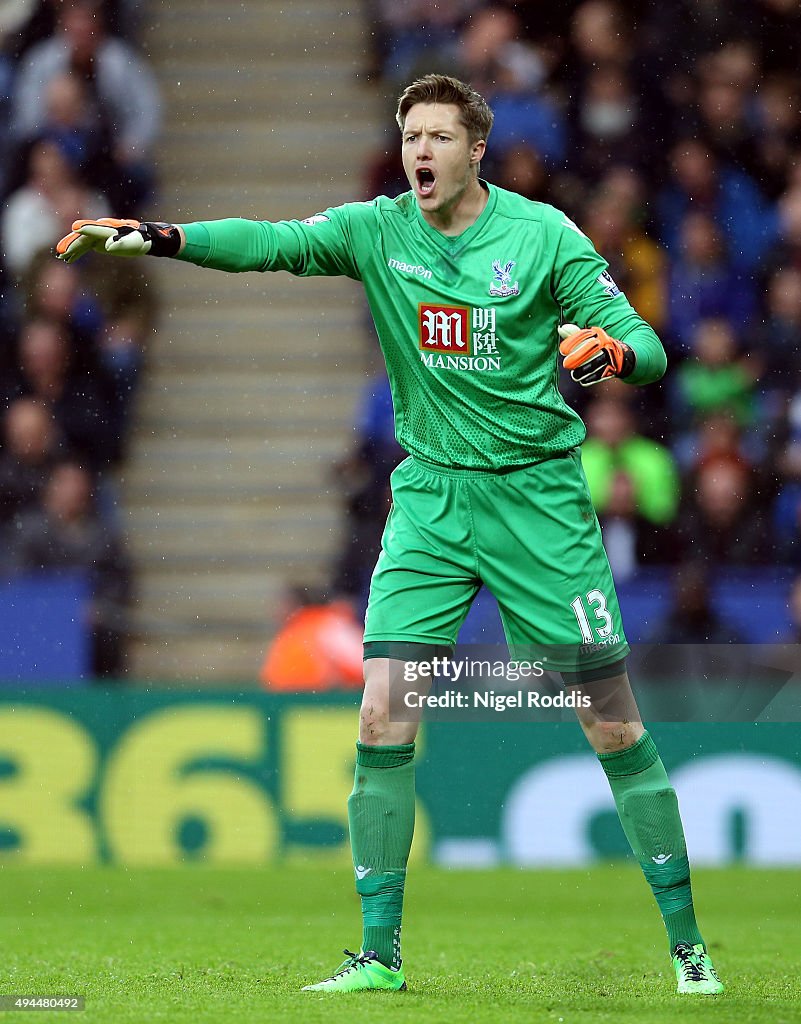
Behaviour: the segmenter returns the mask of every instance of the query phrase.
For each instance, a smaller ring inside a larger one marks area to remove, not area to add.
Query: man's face
[[[475,179],[477,167],[485,148],[485,141],[470,143],[467,130],[460,122],[458,106],[451,104],[420,104],[412,106],[406,116],[402,138],[402,157],[405,172],[422,211],[428,214],[444,214],[457,205],[471,181]]]

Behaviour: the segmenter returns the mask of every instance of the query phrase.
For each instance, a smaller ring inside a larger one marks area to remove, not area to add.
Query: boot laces
[[[363,952],[355,953],[345,948],[343,951],[347,958],[337,970],[333,977],[337,977],[348,973],[353,970],[357,970],[361,966],[366,964],[373,958]]]
[[[706,980],[706,974],[704,969],[703,958],[690,946],[682,943],[678,945],[674,951],[674,955],[680,962],[682,972],[686,980],[697,982]]]

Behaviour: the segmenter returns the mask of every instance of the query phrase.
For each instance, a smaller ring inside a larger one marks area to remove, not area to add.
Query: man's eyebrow
[[[453,128],[439,127],[434,126],[426,129],[429,134],[453,134]],[[417,134],[424,129],[421,127],[406,127],[404,130],[404,134]]]

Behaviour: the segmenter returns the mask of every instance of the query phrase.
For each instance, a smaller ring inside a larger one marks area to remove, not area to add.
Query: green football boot
[[[703,945],[699,943],[692,946],[687,943],[679,943],[673,950],[672,961],[677,977],[677,992],[681,994],[692,994],[711,995],[723,993],[724,987],[717,975],[711,960]]]
[[[317,991],[337,993],[377,990],[401,991],[407,988],[402,965],[396,970],[392,970],[379,961],[374,951],[353,953],[345,948],[346,959],[337,969],[332,976],[316,984],[304,986],[302,991]]]

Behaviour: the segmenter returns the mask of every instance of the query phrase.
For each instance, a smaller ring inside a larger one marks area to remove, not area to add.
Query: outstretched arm
[[[174,257],[197,265],[230,272],[284,270],[300,276],[327,275],[343,275],[359,279],[360,273],[352,242],[352,217],[365,215],[364,204],[352,204],[300,221],[266,222],[235,218],[178,225],[167,223],[108,218],[76,221],[70,234],[61,239],[56,248],[57,258],[72,262],[92,250],[107,254],[127,257],[145,255]]]

